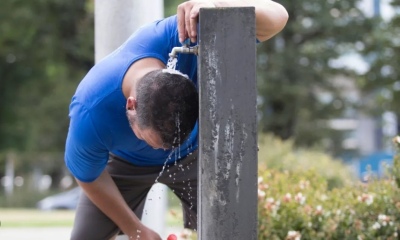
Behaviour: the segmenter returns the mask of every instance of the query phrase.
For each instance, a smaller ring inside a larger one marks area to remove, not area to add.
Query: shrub
[[[264,166],[260,166],[259,173],[259,187],[258,194],[259,200],[258,215],[259,239],[266,239],[270,240],[279,239],[303,239],[339,239],[398,239],[400,227],[400,192],[396,182],[399,183],[399,169],[395,167],[399,160],[399,155],[396,155],[394,167],[391,172],[394,173],[383,180],[371,180],[367,183],[356,182],[352,184],[346,184],[339,188],[328,189],[328,179],[316,169],[300,170],[299,169],[282,171],[281,169],[268,169]],[[400,146],[400,137],[397,142],[397,146]]]
[[[286,170],[298,172],[299,171],[313,170],[318,173],[327,180],[328,189],[332,189],[336,187],[341,187],[354,181],[354,176],[349,167],[343,164],[339,159],[335,159],[329,155],[321,151],[309,149],[295,149],[292,140],[283,141],[270,135],[260,135],[259,140],[259,151],[258,155],[259,165],[262,168],[268,167],[268,169]]]

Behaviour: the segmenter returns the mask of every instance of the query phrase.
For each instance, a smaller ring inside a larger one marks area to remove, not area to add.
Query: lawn
[[[0,223],[2,228],[7,227],[72,227],[75,213],[74,211],[70,210],[43,211],[35,209],[10,209],[0,208]],[[178,207],[170,207],[167,212],[166,222],[167,226],[173,226],[182,227],[182,210]]]
[[[44,211],[32,208],[0,208],[0,225],[2,228],[7,227],[72,227],[75,213],[75,211],[71,210],[64,210]],[[182,216],[182,210],[179,201],[175,195],[168,188],[168,203],[166,219],[166,225],[172,227],[182,227],[183,223]]]
[[[73,223],[73,220],[75,212],[70,210],[44,211],[33,209],[6,209],[2,208],[4,209],[0,209],[0,217],[1,227],[64,227],[71,227]]]

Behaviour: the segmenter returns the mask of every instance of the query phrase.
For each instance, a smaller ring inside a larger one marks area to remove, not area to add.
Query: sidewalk
[[[22,228],[18,227],[14,228],[0,228],[0,239],[5,240],[62,240],[69,240],[71,228],[67,227],[62,227],[40,228]]]

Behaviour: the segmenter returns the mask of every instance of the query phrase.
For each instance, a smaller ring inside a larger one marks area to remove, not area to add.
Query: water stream
[[[171,69],[174,70],[176,69],[177,59],[178,61],[177,57],[169,57],[167,64],[167,69]]]
[[[176,126],[177,136],[174,140],[173,145],[178,143],[178,147],[174,147],[166,159],[161,170],[159,174],[155,180],[155,183],[158,183],[160,178],[165,171],[172,180],[173,180],[172,185],[175,181],[175,177],[176,173],[171,174],[169,168],[167,168],[167,164],[174,154],[175,159],[174,166],[177,166],[179,171],[185,171],[185,168],[190,169],[190,165],[184,166],[177,161],[181,158],[181,148],[179,136],[180,136],[180,117],[178,113],[175,122]],[[193,200],[195,200],[195,195],[196,197],[197,191],[192,197],[193,191],[191,184],[188,178],[187,185],[187,189],[186,187],[182,188],[187,192],[187,199],[191,200],[190,203],[190,208],[194,207]],[[172,70],[176,70],[177,61],[178,61],[177,57],[169,57],[166,68]],[[187,146],[188,156],[192,155],[192,146]],[[140,238],[140,233],[138,233],[137,239]],[[187,183],[183,180],[183,184]]]

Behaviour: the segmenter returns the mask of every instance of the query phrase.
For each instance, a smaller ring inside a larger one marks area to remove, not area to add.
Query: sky
[[[384,20],[389,20],[395,14],[394,10],[390,5],[391,0],[380,0],[381,4],[380,3],[381,11],[381,15]],[[360,9],[364,11],[368,16],[372,16],[374,11],[374,1],[376,0],[362,0],[359,5]]]

